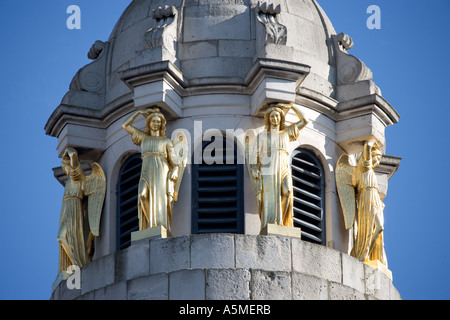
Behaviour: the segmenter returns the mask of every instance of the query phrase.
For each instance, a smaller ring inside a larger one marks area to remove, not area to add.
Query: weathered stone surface
[[[144,241],[136,245],[132,245],[129,247],[118,252],[117,255],[115,267],[116,267],[115,278],[115,282],[127,280],[150,274],[149,273],[149,241]]]
[[[191,268],[233,268],[235,264],[234,253],[234,235],[205,234],[192,238],[191,247]]]
[[[293,271],[301,272],[336,282],[341,282],[342,275],[341,268],[341,253],[335,250],[313,244],[293,238],[292,243]]]
[[[390,290],[389,288],[390,295],[390,299],[393,300],[402,300],[401,296],[399,292],[394,286],[392,282],[390,284]]]
[[[115,254],[111,254],[95,260],[81,268],[81,294],[113,284],[115,280]]]
[[[162,272],[169,272],[182,269],[186,269],[190,267],[190,237],[177,237],[173,238],[153,240],[150,243],[150,274]]]
[[[236,235],[236,268],[253,268],[265,270],[282,271],[291,271],[290,238],[273,236],[246,236]]]
[[[128,281],[127,300],[168,300],[168,273],[160,273],[142,277],[136,278]]]
[[[251,292],[250,283],[251,274],[249,270],[245,269],[208,269],[206,277],[206,299],[211,300],[249,300]]]
[[[258,270],[252,270],[252,299],[257,300],[292,300],[291,283],[291,273],[287,272],[281,272]]]
[[[328,300],[328,284],[327,280],[320,278],[308,275],[302,273],[292,272],[292,280],[293,300]]]
[[[169,277],[169,300],[205,300],[205,270],[199,269],[195,269],[193,270],[182,270],[176,271],[171,273]]]
[[[189,57],[193,59],[199,59],[218,56],[218,43],[217,39],[212,41],[207,41],[191,42],[183,44],[180,47],[183,56]]]
[[[381,261],[377,260],[372,260],[370,261],[366,261],[364,262],[366,266],[368,266],[378,270],[381,272],[391,281],[393,280],[392,273],[387,267],[387,266],[382,263]]]
[[[390,300],[390,288],[391,282],[389,278],[383,274],[380,270],[372,268],[372,267],[365,265],[365,293],[376,298],[380,300]]]
[[[218,48],[219,56],[224,57],[254,57],[255,53],[255,45],[254,40],[249,41],[235,40],[219,40],[218,43],[219,43]]]
[[[57,290],[59,291],[58,297],[55,296],[55,299],[58,300],[73,300],[79,297],[82,293],[81,289],[69,289],[67,286],[67,281],[62,281],[59,285]]]
[[[126,300],[127,298],[127,282],[125,281],[121,281],[123,282],[118,282],[109,286],[95,290],[93,293],[94,293],[94,299],[97,300]]]
[[[234,57],[229,57],[213,58],[209,57],[209,58],[186,60],[181,61],[181,69],[183,70],[183,74],[189,79],[213,77],[223,79],[229,78],[231,82],[242,82],[245,76],[252,65],[252,58],[245,57],[238,59]]]
[[[361,292],[350,287],[344,285],[340,283],[330,282],[329,285],[329,300],[366,300],[366,296]]]
[[[222,39],[233,39],[250,40],[250,31],[249,24],[250,20],[249,13],[249,8],[243,5],[219,5],[194,6],[185,8],[183,41],[187,42],[203,40]],[[240,33],[235,31],[240,29]]]
[[[364,264],[359,261],[359,260],[348,255],[342,254],[342,282],[343,284],[359,291],[363,293],[365,292],[365,283]]]

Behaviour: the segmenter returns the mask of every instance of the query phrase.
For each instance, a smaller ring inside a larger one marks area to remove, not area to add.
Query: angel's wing
[[[88,218],[91,232],[94,236],[98,236],[99,234],[100,221],[102,210],[106,189],[106,179],[103,170],[98,163],[91,164],[92,172],[86,179],[84,188],[84,192],[87,197],[88,195]]]
[[[355,220],[356,211],[356,207],[355,188],[353,181],[353,175],[355,168],[351,163],[348,155],[342,155],[339,159],[337,163],[335,172],[336,178],[336,183],[339,197],[343,213],[346,230],[350,229],[353,225]]]
[[[178,165],[178,177],[174,185],[174,201],[177,201],[178,193],[184,172],[187,162],[189,154],[189,147],[187,138],[184,132],[179,129],[176,133],[176,138],[173,140],[174,154],[172,157],[172,160],[177,167]]]

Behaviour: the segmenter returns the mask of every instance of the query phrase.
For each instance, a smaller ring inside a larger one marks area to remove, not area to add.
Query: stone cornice
[[[136,67],[131,69],[129,69],[120,73],[120,78],[126,83],[129,88],[133,90],[137,86],[145,84],[159,80],[164,77],[170,79],[171,79],[170,83],[176,84],[180,87],[179,90],[181,90],[188,87],[188,83],[187,79],[184,79],[182,72],[172,63],[169,61],[160,61],[162,62],[153,63]]]
[[[58,137],[63,128],[68,122],[77,123],[81,123],[84,125],[103,129],[108,127],[115,120],[132,110],[132,98],[131,94],[126,94],[109,103],[102,110],[96,110],[89,108],[64,104],[60,104],[54,111],[45,125],[44,129],[47,135],[54,137]]]
[[[377,94],[373,94],[362,97],[339,103],[337,107],[338,115],[336,120],[340,120],[349,119],[358,116],[363,113],[372,112],[376,114],[384,123],[387,126],[398,123],[400,116],[394,108],[381,96]]]
[[[402,158],[388,155],[383,155],[383,156],[380,163],[374,170],[377,172],[387,175],[387,179],[389,180],[395,173],[398,169],[400,165]]]
[[[67,125],[96,128],[102,130],[118,119],[131,112],[135,108],[143,108],[152,105],[160,105],[168,120],[186,116],[192,108],[192,102],[199,103],[199,99],[186,102],[185,98],[204,95],[209,96],[229,94],[246,98],[238,102],[240,107],[249,102],[249,115],[261,116],[263,108],[270,102],[293,102],[321,113],[336,122],[337,143],[346,148],[360,139],[373,135],[384,144],[384,127],[397,123],[400,116],[391,105],[380,95],[376,93],[341,102],[317,92],[301,87],[301,83],[310,72],[309,66],[301,64],[271,59],[256,59],[242,82],[226,83],[217,78],[208,79],[208,82],[191,84],[188,79],[184,78],[183,74],[170,60],[140,66],[123,71],[119,76],[133,92],[123,95],[100,109],[68,105],[63,103],[53,112],[45,127],[46,134],[62,139],[61,134],[74,131],[64,130]],[[211,100],[206,99],[204,104],[194,105],[198,109],[210,107]],[[71,142],[62,140],[61,148],[66,144]],[[381,124],[374,128],[376,120]],[[85,146],[89,148],[100,148],[96,146]],[[368,117],[377,118],[378,120],[369,119]]]
[[[372,113],[382,120],[386,127],[387,126],[398,123],[400,116],[396,110],[381,96],[377,94],[372,94],[347,101],[341,102],[308,89],[302,87],[297,90],[296,103],[307,107],[323,114],[335,121],[341,121],[361,116],[365,114]]]
[[[300,82],[310,71],[310,67],[306,65],[297,63],[270,59],[256,59],[255,63],[241,82],[234,81],[226,81],[222,78],[209,78],[201,82],[190,83],[188,79],[185,79],[182,73],[174,64],[169,61],[165,61],[144,65],[121,72],[121,78],[132,90],[138,86],[165,78],[171,83],[180,95],[184,97],[196,94],[233,93],[239,93],[250,94],[254,92],[255,88],[255,83],[264,76],[268,76]]]

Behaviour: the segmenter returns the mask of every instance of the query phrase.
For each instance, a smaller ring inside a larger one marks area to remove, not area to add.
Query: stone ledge
[[[397,291],[392,285],[376,292],[362,292],[344,284],[335,282],[298,272],[274,271],[268,271],[259,269],[231,268],[203,269],[187,269],[164,273],[153,274],[115,283],[83,294],[78,290],[69,290],[65,288],[60,288],[64,293],[54,299],[87,300],[402,300]]]
[[[52,299],[110,299],[202,299],[225,300],[236,298],[241,300],[266,299],[300,299],[315,300],[338,299],[401,299],[391,280],[379,270],[368,266],[354,258],[333,249],[303,241],[297,238],[271,235],[267,236],[232,234],[202,234],[168,238],[142,240],[123,250],[96,260],[81,269],[81,290],[68,290],[65,279],[53,290]]]

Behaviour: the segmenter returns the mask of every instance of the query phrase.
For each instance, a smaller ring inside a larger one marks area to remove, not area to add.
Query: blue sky
[[[404,299],[450,299],[450,209],[445,201],[450,195],[448,187],[450,176],[444,162],[450,157],[448,123],[450,113],[446,95],[450,87],[449,75],[450,39],[447,20],[450,13],[450,0],[319,0],[338,33],[343,32],[351,36],[355,44],[350,53],[361,59],[373,72],[375,82],[381,89],[383,96],[400,114],[400,122],[386,129],[387,154],[403,158],[399,169],[390,181],[388,193],[385,202],[385,244],[390,268],[393,272],[394,284]],[[56,151],[57,139],[45,135],[44,126],[53,111],[59,104],[76,72],[89,62],[87,52],[96,40],[107,40],[117,20],[130,1],[126,0],[41,0],[0,0],[0,104],[3,116],[0,132],[2,139],[0,166],[2,172],[0,218],[0,299],[48,299],[57,273],[58,256],[57,233],[63,188],[53,176],[52,168],[61,165]],[[66,27],[67,7],[74,4],[81,8],[81,30],[70,30]],[[378,5],[381,10],[381,29],[369,30],[365,24],[370,15],[365,12],[369,5]]]

